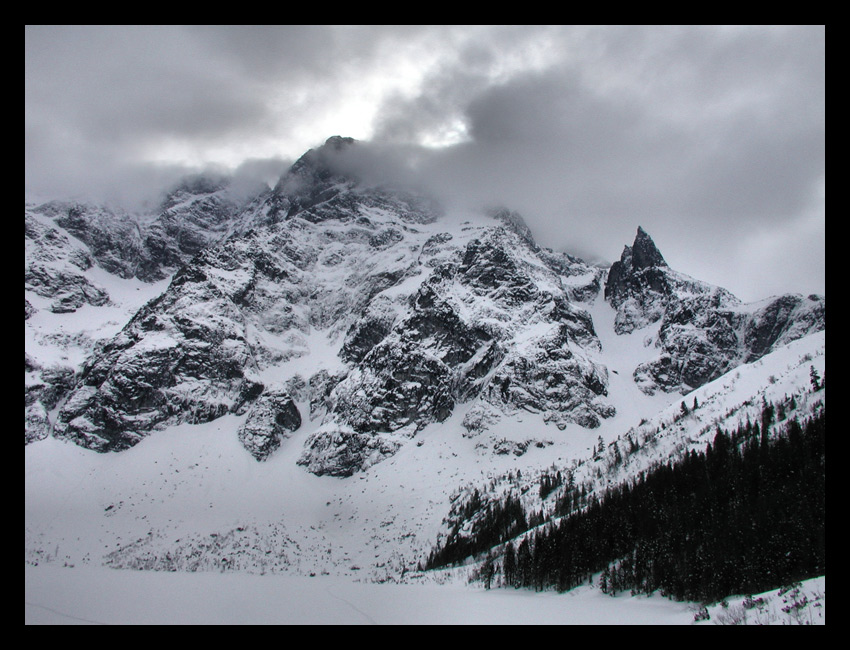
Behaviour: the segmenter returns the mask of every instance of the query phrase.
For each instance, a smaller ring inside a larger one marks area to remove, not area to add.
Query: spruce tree
[[[495,570],[494,559],[491,551],[489,551],[482,567],[482,578],[484,582],[485,589],[489,590],[491,587],[493,577],[495,574]]]
[[[515,586],[516,560],[514,549],[512,543],[508,541],[505,546],[505,553],[503,563],[503,572],[506,586]]]
[[[810,379],[813,390],[816,391],[820,390],[821,386],[821,380],[819,375],[817,371],[813,365],[810,368]]]
[[[594,449],[594,456],[598,456],[602,454],[606,447],[605,443],[601,435],[599,434],[596,447]]]

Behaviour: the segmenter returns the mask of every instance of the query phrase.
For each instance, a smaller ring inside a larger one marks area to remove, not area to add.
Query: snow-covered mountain
[[[652,342],[660,352],[656,358],[637,367],[634,373],[635,380],[645,392],[651,393],[657,390],[687,392],[727,372],[738,365],[751,362],[787,343],[824,328],[825,299],[814,294],[807,297],[791,294],[770,298],[755,304],[745,305],[727,290],[701,282],[670,269],[647,233],[639,227],[633,246],[626,246],[620,260],[612,265],[605,287],[605,297],[616,310],[615,331],[622,335],[660,322],[656,340]]]
[[[338,164],[339,157],[358,143],[336,136],[298,160],[271,189],[234,192],[225,178],[188,178],[148,214],[131,214],[109,206],[57,201],[25,205],[25,436],[27,460],[27,561],[59,560],[132,568],[352,574],[385,581],[413,571],[432,547],[460,522],[472,493],[494,500],[508,488],[527,495],[528,512],[547,509],[534,487],[550,467],[571,468],[581,482],[620,480],[702,444],[713,426],[741,418],[762,399],[795,395],[800,409],[822,409],[824,387],[812,388],[810,372],[824,373],[824,297],[785,295],[746,305],[727,291],[673,271],[643,228],[609,270],[539,245],[519,215],[506,209],[466,214],[445,213],[436,202],[411,191],[365,183]],[[626,464],[613,463],[600,449],[628,441],[633,452]],[[682,399],[701,406],[680,418]]]

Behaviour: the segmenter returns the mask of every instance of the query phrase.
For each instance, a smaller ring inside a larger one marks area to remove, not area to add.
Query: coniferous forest
[[[568,486],[560,495],[555,512],[563,516],[505,545],[502,566],[504,584],[520,588],[569,590],[601,572],[600,586],[604,592],[661,593],[676,599],[708,602],[720,600],[732,594],[756,593],[825,573],[825,409],[804,423],[788,418],[780,434],[766,435],[774,416],[774,406],[765,403],[760,423],[748,423],[731,432],[718,429],[703,453],[692,451],[677,462],[668,462],[600,495],[581,499]],[[515,527],[522,519],[511,501],[512,525],[486,531],[487,540],[468,539],[463,548],[445,547],[432,554],[430,567],[457,561],[462,552],[488,548],[499,538],[516,537]]]

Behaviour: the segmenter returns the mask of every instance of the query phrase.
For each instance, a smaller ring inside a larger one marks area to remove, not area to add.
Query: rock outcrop
[[[811,333],[824,329],[824,298],[819,296],[786,295],[751,304],[744,304],[727,290],[696,280],[670,269],[649,235],[639,227],[633,247],[626,246],[620,260],[612,265],[605,286],[605,298],[616,310],[615,329],[618,334],[628,334],[657,323],[659,328],[654,342],[659,351],[658,357],[637,367],[634,372],[634,379],[642,390],[651,394],[658,390],[685,393],[714,379],[742,363],[752,362],[779,346]]]
[[[237,435],[241,444],[258,461],[266,460],[281,444],[281,439],[287,437],[301,426],[302,422],[301,414],[293,400],[285,390],[268,389],[252,405],[245,420],[240,426]]]
[[[540,247],[519,214],[504,209],[472,216],[467,221],[445,218],[436,202],[406,189],[368,185],[345,171],[339,157],[358,145],[352,139],[335,137],[301,157],[274,186],[236,200],[227,180],[204,175],[186,180],[146,219],[101,206],[55,202],[28,207],[26,215],[26,328],[43,316],[111,306],[109,276],[139,283],[170,279],[167,288],[100,339],[78,341],[86,362],[49,365],[27,354],[25,430],[28,443],[52,434],[101,452],[125,450],[160,428],[183,422],[201,423],[232,413],[242,418],[235,435],[256,460],[267,460],[309,418],[317,424],[304,443],[298,462],[312,473],[346,477],[390,456],[429,425],[443,422],[465,404],[465,436],[478,437],[505,417],[529,411],[560,430],[597,427],[617,411],[608,398],[609,379],[605,356],[588,308],[601,293],[616,311],[615,332],[626,336],[650,328],[658,356],[634,369],[634,379],[644,392],[690,390],[781,345],[824,327],[823,297],[784,296],[745,306],[730,293],[673,271],[643,228],[607,273],[572,256]],[[483,448],[508,449],[494,439]]]
[[[342,352],[359,363],[332,391],[330,418],[308,441],[299,462],[316,474],[349,475],[394,453],[398,447],[430,423],[445,421],[459,403],[477,400],[466,428],[474,432],[484,421],[492,423],[504,413],[522,409],[539,413],[562,428],[571,422],[586,427],[598,426],[600,418],[612,416],[615,408],[606,403],[607,370],[595,360],[601,349],[588,313],[570,303],[559,276],[537,254],[536,246],[514,228],[484,225],[475,231],[476,236],[443,263],[439,263],[411,295],[404,315],[393,313],[379,295],[351,331]],[[426,242],[431,249],[437,245],[433,238]],[[443,243],[455,242],[455,238],[442,238]]]

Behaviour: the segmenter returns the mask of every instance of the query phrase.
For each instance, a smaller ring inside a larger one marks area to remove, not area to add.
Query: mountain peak
[[[355,143],[356,141],[354,138],[335,135],[328,138],[324,144],[323,147],[331,148],[336,151],[342,150]]]
[[[325,201],[339,193],[341,187],[346,185],[350,187],[356,183],[356,179],[350,177],[340,170],[336,156],[356,142],[353,138],[335,135],[327,139],[324,144],[303,154],[281,177],[273,190],[272,205],[270,212],[272,221],[291,216],[318,203]]]
[[[639,225],[633,246],[625,245],[620,260],[613,263],[609,271],[605,287],[605,297],[618,311],[619,320],[616,327],[619,334],[655,321],[663,314],[663,305],[673,290],[669,276],[669,267],[649,234]],[[631,307],[620,313],[621,306],[628,301]]]
[[[356,142],[353,138],[335,135],[328,138],[324,144],[314,149],[310,149],[299,158],[284,175],[282,180],[293,175],[312,175],[325,180],[333,174],[331,157],[349,147]]]
[[[666,262],[652,239],[646,231],[639,225],[634,243],[631,249],[632,265],[634,269],[640,269],[655,266],[668,266]]]
[[[532,248],[537,249],[537,245],[534,240],[532,232],[520,214],[504,207],[491,209],[490,213],[493,218],[505,224],[505,226],[517,234],[529,244]]]

